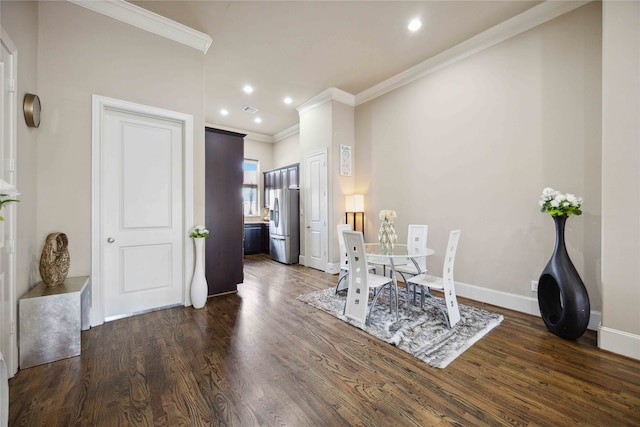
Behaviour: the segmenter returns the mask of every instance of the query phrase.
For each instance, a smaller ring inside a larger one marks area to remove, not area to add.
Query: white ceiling
[[[143,1],[129,2],[211,36],[214,41],[205,55],[206,93],[205,121],[209,124],[242,131],[271,136],[298,124],[297,107],[332,86],[356,95],[439,53],[540,3],[536,1],[228,1]],[[421,16],[424,25],[417,33],[407,31],[408,20]],[[241,111],[246,106],[257,107],[259,112],[253,115]],[[245,94],[241,88],[250,83],[256,90],[250,95]],[[286,95],[294,99],[292,104],[286,106],[282,100]],[[218,111],[225,107],[230,114],[224,118]],[[258,115],[263,121],[259,125],[252,121]]]

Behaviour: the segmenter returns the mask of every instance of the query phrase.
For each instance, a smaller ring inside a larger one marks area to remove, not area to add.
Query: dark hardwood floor
[[[595,332],[589,331],[577,341],[566,341],[549,333],[539,318],[462,299],[462,303],[480,306],[504,314],[504,322],[442,370],[431,367],[388,344],[375,339],[360,330],[296,300],[298,295],[333,285],[338,277],[300,266],[283,266],[260,254],[245,257],[245,280],[238,293],[209,299],[203,310],[179,307],[114,321],[82,333],[82,356],[19,371],[10,382],[10,426],[262,426],[388,426],[481,425],[566,426],[570,425],[619,426],[640,425],[640,362],[597,349]]]

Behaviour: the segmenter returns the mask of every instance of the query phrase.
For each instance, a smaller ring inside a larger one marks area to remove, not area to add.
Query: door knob
[[[107,239],[108,244],[109,243],[113,243],[115,240],[114,238],[110,237]]]

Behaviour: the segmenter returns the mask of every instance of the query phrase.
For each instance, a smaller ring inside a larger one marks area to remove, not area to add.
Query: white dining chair
[[[454,230],[450,232],[443,268],[443,277],[435,277],[424,273],[415,276],[407,280],[411,286],[418,286],[421,290],[421,308],[426,297],[434,297],[431,293],[431,289],[441,290],[444,294],[445,304],[445,308],[436,300],[434,300],[440,309],[445,318],[448,328],[452,328],[460,319],[460,315],[455,291],[454,280],[454,265],[457,248],[460,235],[460,230]]]
[[[397,317],[397,291],[392,278],[369,273],[363,235],[361,232],[347,231],[343,231],[349,259],[349,283],[346,303],[344,309],[344,314],[349,318],[361,323],[369,324],[370,318],[379,297],[385,288],[389,288],[389,310],[392,312],[393,303],[395,303]],[[369,294],[373,289],[373,299],[369,306]]]
[[[340,268],[339,279],[335,291],[336,295],[340,291],[347,288],[347,283],[349,271],[348,259],[348,255],[346,247],[345,240],[343,234],[344,231],[352,231],[351,225],[347,224],[338,224],[337,229],[338,238],[340,257]],[[344,280],[345,284],[343,288],[339,287]]]
[[[428,271],[426,265],[426,257],[417,257],[419,258],[408,259],[401,262],[397,262],[394,271],[401,276],[406,288],[407,296],[407,305],[409,304],[411,292],[413,291],[414,299],[415,304],[415,288],[412,290],[406,279]],[[407,251],[409,255],[419,253],[423,253],[427,250],[428,225],[409,224],[408,226],[407,241]]]
[[[339,279],[335,291],[336,294],[341,291],[348,289],[349,263],[347,248],[343,234],[344,231],[352,231],[352,228],[350,224],[339,224],[337,227],[338,238],[340,257],[340,268]],[[369,265],[368,268],[370,271],[375,272],[375,266]]]

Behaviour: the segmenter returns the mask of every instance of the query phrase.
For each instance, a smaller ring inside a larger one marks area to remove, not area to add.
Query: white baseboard
[[[601,326],[598,331],[598,347],[602,349],[636,359],[640,359],[640,336],[626,332],[617,330],[610,328]]]
[[[537,297],[529,297],[481,287],[456,281],[455,286],[457,295],[477,301],[520,312],[536,316],[540,316],[540,314]],[[601,324],[601,312],[597,311],[591,310],[589,323],[587,327],[589,330],[602,331]],[[338,274],[340,270],[339,263],[327,263],[326,272],[332,274]],[[304,256],[300,255],[299,259],[300,265],[306,265],[304,262]],[[640,336],[635,338],[640,341]],[[640,348],[636,351],[640,352]]]
[[[331,274],[338,274],[340,271],[340,264],[338,263],[327,263],[325,267],[325,272]],[[305,259],[304,255],[299,255],[299,264],[302,265],[306,266]]]
[[[340,272],[340,264],[338,263],[327,263],[325,271],[326,272],[330,274],[339,274]]]
[[[463,297],[504,308],[537,316],[540,316],[538,302],[536,297],[528,297],[481,287],[455,281],[456,294]],[[592,310],[590,314],[590,319],[587,328],[590,330],[598,331],[601,324],[601,313],[597,311]]]

